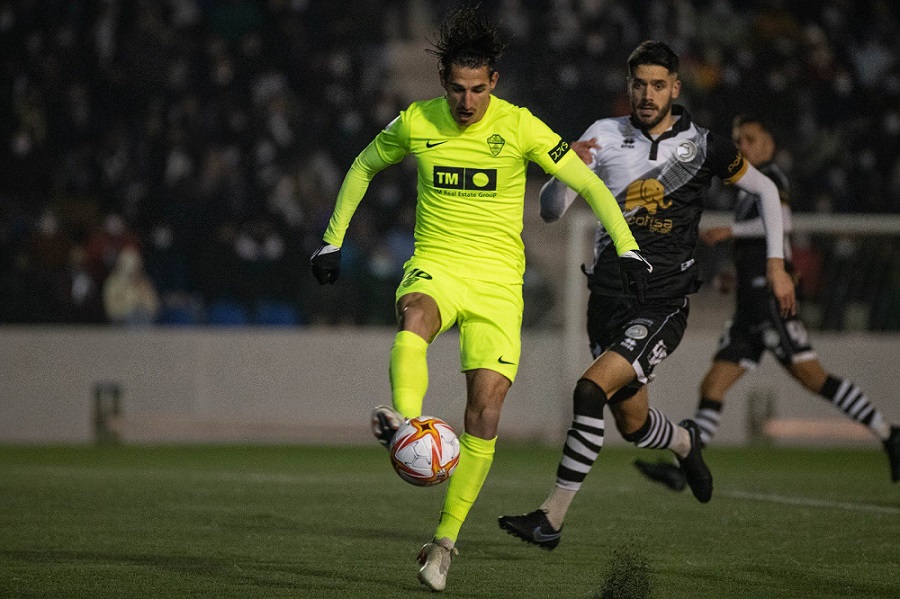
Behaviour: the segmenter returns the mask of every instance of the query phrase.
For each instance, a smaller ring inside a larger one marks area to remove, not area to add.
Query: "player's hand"
[[[725,271],[716,274],[713,279],[713,287],[720,293],[724,295],[729,294],[736,284],[736,276],[734,272],[730,271]]]
[[[595,160],[591,153],[591,149],[600,149],[601,146],[598,144],[596,138],[592,138],[589,140],[576,141],[571,143],[570,147],[583,162],[589,165]]]
[[[323,243],[312,255],[310,259],[313,274],[320,285],[333,284],[338,278],[340,270],[341,249],[332,245]]]
[[[636,250],[630,250],[619,256],[619,264],[623,288],[626,293],[629,293],[633,283],[638,303],[642,304],[645,303],[648,278],[653,269],[652,265]]]
[[[732,230],[730,226],[717,226],[701,231],[699,235],[701,241],[708,246],[713,246],[732,237]]]
[[[767,281],[778,303],[781,316],[784,317],[791,316],[796,314],[796,300],[794,283],[790,275],[785,271],[783,259],[777,258],[769,258],[767,261]]]

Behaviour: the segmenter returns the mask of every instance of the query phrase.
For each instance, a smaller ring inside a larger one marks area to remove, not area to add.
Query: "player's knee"
[[[808,390],[814,393],[820,393],[829,376],[817,360],[810,360],[792,365],[788,370],[795,379]]]
[[[638,391],[642,388],[643,384],[637,381],[633,381],[612,395],[608,402],[611,407],[622,403],[636,395]]]
[[[699,391],[701,397],[708,398],[712,400],[722,402],[724,398],[731,386],[731,382],[722,380],[713,369],[704,377],[700,385]]]
[[[640,416],[633,414],[626,415],[622,414],[622,419],[616,418],[617,427],[625,440],[636,445],[646,436],[650,429],[652,424],[649,412]]]
[[[573,395],[574,413],[597,418],[602,418],[604,406],[607,404],[607,397],[602,388],[592,381],[588,379],[582,378],[577,381]]]
[[[399,329],[409,331],[418,335],[429,342],[433,340],[440,328],[441,324],[440,313],[434,300],[426,296],[421,296],[418,301],[399,302],[397,308],[397,317]],[[401,300],[407,299],[405,295]]]

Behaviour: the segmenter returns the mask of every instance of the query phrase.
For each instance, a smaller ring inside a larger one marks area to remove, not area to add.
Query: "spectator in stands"
[[[87,239],[85,251],[86,255],[87,267],[99,286],[103,285],[106,278],[117,265],[119,257],[123,250],[130,249],[139,252],[140,244],[138,237],[119,214],[112,213],[107,215],[102,226],[95,229]]]
[[[290,233],[314,249],[324,216],[309,208],[324,204],[304,192],[330,185],[332,171],[340,174],[386,119],[413,100],[403,81],[410,69],[392,69],[391,58],[403,44],[421,45],[421,37],[454,3],[359,0],[348,13],[339,3],[172,0],[168,2],[77,4],[48,0],[0,7],[0,65],[11,83],[0,99],[0,204],[27,214],[33,229],[51,202],[78,203],[86,213],[119,213],[129,228],[145,237],[162,216],[171,222],[193,263],[204,241],[223,220],[236,229],[260,212],[289,221]],[[785,133],[784,155],[795,160],[795,210],[817,211],[817,197],[828,197],[833,211],[900,212],[900,111],[900,64],[897,60],[898,6],[882,1],[799,3],[723,0],[712,2],[531,2],[504,0],[489,7],[510,35],[514,50],[504,65],[504,86],[511,101],[530,107],[563,135],[573,136],[592,113],[626,114],[615,68],[639,39],[666,38],[683,55],[692,113],[712,128],[725,128],[738,107],[760,108],[777,101],[790,116],[775,124]],[[401,187],[403,202],[389,207],[369,238],[351,240],[363,247],[384,236],[383,224],[397,220],[392,212],[412,202],[416,191]],[[2,303],[0,319],[29,318],[25,292]],[[275,187],[285,178],[296,178],[296,195],[287,199],[307,209],[299,216]],[[322,307],[323,290],[307,289],[298,301]],[[82,244],[70,221],[60,221],[65,235]],[[1,280],[17,277],[11,261],[4,261]],[[374,181],[373,196],[393,181]],[[535,71],[558,74],[535,79]],[[95,267],[92,247],[87,258]]]
[[[118,253],[114,269],[106,279],[103,288],[103,301],[107,316],[112,323],[131,326],[146,325],[154,322],[160,307],[159,297],[155,288],[144,270],[142,257],[136,248],[128,247]]]

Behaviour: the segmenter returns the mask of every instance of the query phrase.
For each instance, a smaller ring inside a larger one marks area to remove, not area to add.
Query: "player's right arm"
[[[338,194],[335,208],[323,238],[326,243],[339,247],[341,246],[349,224],[370,183],[376,174],[391,165],[400,162],[408,153],[408,130],[403,113],[382,130],[376,137],[356,158],[347,173]]]
[[[340,268],[340,249],[350,222],[372,180],[377,173],[391,165],[400,162],[408,153],[408,128],[403,118],[404,112],[379,133],[376,137],[356,158],[347,173],[338,194],[335,208],[323,237],[323,243],[310,258],[313,274],[320,284],[332,284],[337,280]]]

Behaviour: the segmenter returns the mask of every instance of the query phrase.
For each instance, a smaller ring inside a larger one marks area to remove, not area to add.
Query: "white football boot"
[[[452,559],[459,554],[452,541],[445,537],[439,540],[435,540],[424,545],[418,555],[418,561],[422,566],[419,571],[418,576],[419,581],[431,590],[439,592],[445,589],[447,576]]]

